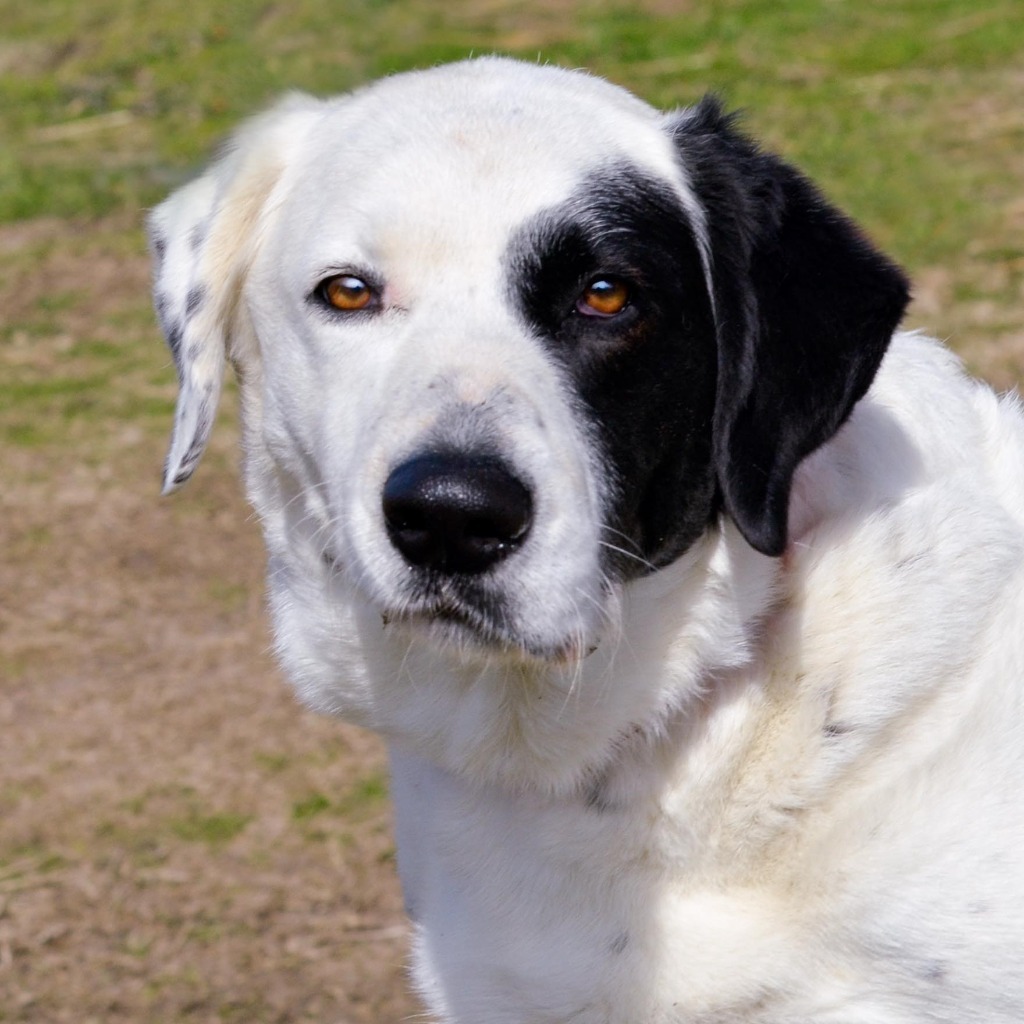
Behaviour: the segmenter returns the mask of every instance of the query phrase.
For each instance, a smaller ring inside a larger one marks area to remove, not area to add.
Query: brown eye
[[[368,308],[374,297],[374,293],[370,286],[362,279],[353,275],[340,275],[329,279],[322,284],[321,289],[324,298],[335,308],[344,312],[354,312]]]
[[[620,313],[629,305],[630,295],[629,289],[623,281],[615,278],[599,278],[590,283],[578,299],[576,305],[577,311],[588,316],[611,317]]]

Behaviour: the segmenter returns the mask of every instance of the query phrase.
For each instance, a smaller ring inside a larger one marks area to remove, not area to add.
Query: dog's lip
[[[437,622],[448,623],[463,627],[480,635],[481,639],[500,642],[506,638],[505,631],[494,625],[484,614],[449,599],[437,599],[420,605],[393,612],[381,612],[386,625],[396,622],[412,625]]]
[[[592,653],[596,646],[585,647],[576,639],[567,639],[563,642],[541,644],[514,634],[507,629],[492,622],[480,611],[449,599],[439,599],[415,607],[380,612],[384,628],[399,626],[433,639],[439,647],[450,646],[454,640],[459,651],[466,654],[470,648],[488,656],[503,655],[520,661],[539,662],[549,665],[573,664]]]
[[[450,645],[455,640],[459,650],[474,648],[487,655],[502,654],[523,660],[550,663],[576,662],[593,651],[593,646],[584,650],[579,642],[569,639],[562,643],[538,644],[516,634],[467,601],[447,593],[435,594],[404,603],[399,607],[376,605],[385,630],[396,625],[427,637],[433,634],[438,646]],[[322,551],[323,562],[332,570],[338,571],[342,563],[332,550]]]

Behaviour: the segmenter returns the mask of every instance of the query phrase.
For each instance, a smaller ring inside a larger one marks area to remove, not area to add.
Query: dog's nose
[[[434,453],[415,457],[393,469],[383,489],[383,510],[389,538],[408,563],[449,575],[482,573],[514,551],[525,538],[532,521],[533,505],[530,490],[495,457]]]

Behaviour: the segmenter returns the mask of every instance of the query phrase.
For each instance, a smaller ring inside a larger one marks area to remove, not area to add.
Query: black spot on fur
[[[589,809],[599,814],[608,813],[614,809],[606,791],[606,779],[602,775],[592,780],[586,787],[583,794],[585,806]]]
[[[202,455],[212,423],[214,408],[207,395],[201,402],[196,419],[196,424],[190,444],[180,461],[179,468],[174,480],[175,484],[181,484],[191,476]]]
[[[156,292],[154,295],[154,307],[162,330],[166,330],[166,325],[171,318],[171,300],[164,292]]]
[[[849,724],[840,722],[830,722],[825,725],[823,731],[827,739],[835,739],[849,734],[855,731],[855,727]]]
[[[693,232],[683,209],[669,187],[623,165],[592,176],[569,201],[542,214],[518,233],[506,258],[514,300],[527,322],[564,366],[601,441],[613,487],[605,537],[607,566],[619,576],[637,576],[672,561],[705,530],[715,514],[715,487],[711,455],[716,369],[715,337],[711,308]],[[591,281],[609,276],[627,283],[630,303],[618,316],[605,319],[578,314],[575,301]]]
[[[202,306],[205,301],[206,295],[206,290],[204,286],[200,285],[196,285],[191,288],[188,293],[186,298],[185,315],[186,321],[192,317]]]
[[[175,319],[170,322],[165,323],[163,328],[166,340],[172,356],[177,367],[181,370],[181,357],[180,355],[181,343],[184,330],[184,325]]]
[[[196,253],[201,248],[206,238],[208,230],[208,223],[202,222],[193,227],[189,235],[189,245],[191,252]]]
[[[154,260],[154,274],[159,275],[161,269],[166,256],[167,242],[163,236],[154,232],[151,237],[151,247]]]
[[[181,355],[180,350],[184,326],[181,322],[172,312],[172,301],[166,293],[157,291],[154,295],[154,306],[160,326],[174,361],[180,372],[181,364]]]
[[[611,953],[617,955],[621,955],[629,945],[630,937],[628,931],[623,931],[613,940],[609,947]]]

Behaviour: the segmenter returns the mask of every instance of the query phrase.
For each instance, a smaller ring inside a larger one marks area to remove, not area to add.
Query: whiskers
[[[639,567],[645,573],[654,572],[658,567],[636,551],[636,542],[625,533],[612,527],[605,525],[602,530],[606,534],[616,535],[624,541],[630,547],[625,547],[602,538],[598,540],[599,545],[619,558],[623,559],[627,562]]]
[[[290,537],[301,536],[311,547],[318,561],[332,566],[334,560],[330,551],[330,538],[336,523],[330,512],[326,496],[326,485],[321,481],[303,482],[291,477],[295,485],[294,491],[281,506],[280,513],[287,523],[287,531]]]

